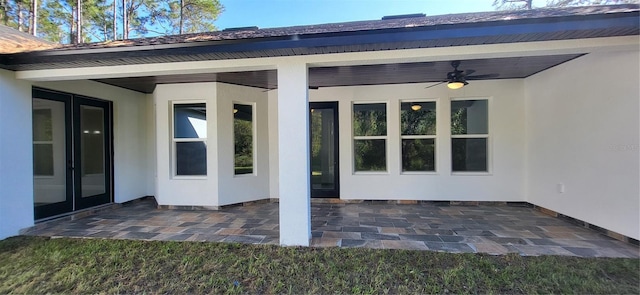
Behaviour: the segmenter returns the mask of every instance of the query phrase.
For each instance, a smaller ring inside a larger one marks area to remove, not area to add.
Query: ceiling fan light
[[[411,104],[411,109],[414,111],[419,111],[422,107],[421,105],[417,104],[413,104],[412,106]]]
[[[453,82],[449,82],[447,85],[448,88],[454,90],[459,89],[468,84],[460,81],[451,81]]]

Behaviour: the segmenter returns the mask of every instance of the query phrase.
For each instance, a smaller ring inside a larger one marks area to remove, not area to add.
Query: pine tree
[[[215,30],[214,22],[223,9],[218,0],[85,0],[0,0],[0,23],[54,42],[67,43],[75,43],[104,41],[142,37],[150,35],[161,35],[198,32]],[[122,34],[116,31],[121,28]]]
[[[578,6],[601,5],[638,3],[638,0],[546,0],[546,7],[559,7]],[[501,10],[514,10],[531,9],[535,8],[533,5],[532,0],[494,0],[493,5],[496,9]]]

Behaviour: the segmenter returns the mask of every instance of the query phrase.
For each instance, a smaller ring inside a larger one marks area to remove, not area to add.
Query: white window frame
[[[410,99],[400,100],[399,105],[399,122],[398,127],[400,136],[399,149],[399,164],[400,162],[399,170],[401,175],[434,175],[438,174],[439,167],[438,154],[438,142],[437,137],[440,114],[438,110],[439,105],[437,99],[433,98],[429,99]],[[436,119],[436,134],[432,135],[402,135],[402,119],[401,115],[402,111],[402,103],[423,103],[426,102],[431,102],[435,103]],[[402,152],[402,141],[405,139],[434,139],[434,161],[435,169],[432,171],[403,171]]]
[[[204,104],[207,114],[209,114],[208,105],[205,100],[175,100],[170,102],[170,122],[171,158],[171,175],[173,179],[208,179],[209,169],[209,151],[207,142],[209,129],[208,123],[209,117],[205,120],[207,125],[207,136],[203,138],[175,138],[175,105],[194,104]],[[177,162],[176,145],[180,142],[203,142],[207,148],[206,152],[207,164],[206,162],[207,171],[205,175],[177,175]]]
[[[492,97],[460,97],[458,98],[451,98],[449,104],[449,110],[448,114],[449,118],[449,133],[451,138],[449,139],[450,153],[451,157],[450,162],[451,167],[450,167],[452,175],[469,175],[474,176],[483,175],[492,176],[492,146],[490,133],[492,133],[491,128],[491,117]],[[451,129],[451,103],[455,101],[467,101],[471,100],[487,100],[487,134],[469,134],[453,135]],[[453,171],[453,164],[452,160],[453,154],[453,148],[452,143],[454,138],[485,138],[486,140],[487,147],[486,151],[487,171]]]
[[[389,174],[389,129],[390,125],[389,123],[390,105],[389,101],[358,101],[352,103],[350,112],[351,120],[350,120],[352,136],[352,149],[351,147],[352,160],[353,174],[356,175],[358,174],[363,175],[380,175]],[[354,105],[363,105],[365,104],[385,104],[386,120],[386,135],[382,136],[355,136],[354,131],[353,125],[354,119]],[[355,142],[358,140],[379,140],[381,139],[385,140],[385,170],[375,171],[356,171],[355,146]]]
[[[256,122],[257,116],[256,112],[257,110],[257,104],[253,102],[232,101],[232,120],[231,124],[232,128],[232,136],[233,152],[232,157],[233,177],[250,177],[257,176],[257,126]],[[235,118],[234,116],[233,109],[236,104],[240,105],[251,106],[252,112],[252,162],[252,173],[240,174],[235,174],[235,153],[236,155],[235,146],[235,133],[234,122]]]

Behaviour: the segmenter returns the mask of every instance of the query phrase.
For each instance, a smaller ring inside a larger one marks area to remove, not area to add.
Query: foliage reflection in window
[[[435,151],[436,129],[436,102],[401,102],[401,130],[402,152],[402,172],[413,171],[435,171]]]
[[[387,171],[386,162],[387,116],[385,103],[372,103],[370,104],[353,104],[354,150],[355,171]]]
[[[175,104],[174,107],[173,137],[175,154],[175,175],[180,176],[202,176],[207,174],[206,139],[207,135],[206,120],[206,105],[203,103],[195,103],[191,104]]]
[[[488,172],[488,99],[480,100],[457,100],[451,102],[451,121],[452,143],[452,172]]]
[[[254,143],[253,140],[253,105],[234,104],[233,110],[234,116],[234,171],[235,175],[250,174],[254,173],[253,152]]]

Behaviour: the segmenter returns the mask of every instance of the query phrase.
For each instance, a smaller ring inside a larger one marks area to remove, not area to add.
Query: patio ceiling
[[[441,82],[452,69],[450,61],[440,61],[436,62],[404,63],[369,65],[325,67],[315,67],[309,69],[309,84],[310,88],[323,87],[369,85],[436,82]],[[218,82],[269,89],[277,89],[277,74],[276,70],[258,71],[176,75],[99,79],[95,81],[144,93],[153,93],[157,84],[191,83],[196,82]],[[527,77],[555,66],[578,57],[583,54],[570,54],[566,55],[533,56],[468,60],[462,60],[459,70],[467,70],[472,69],[476,71],[473,75],[497,74],[494,79],[518,79]]]

